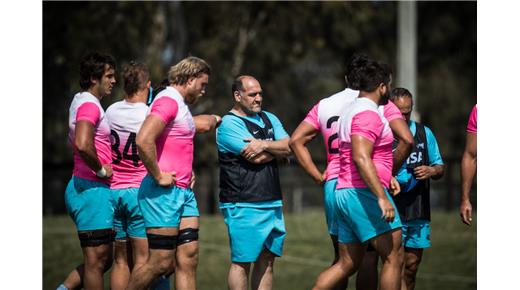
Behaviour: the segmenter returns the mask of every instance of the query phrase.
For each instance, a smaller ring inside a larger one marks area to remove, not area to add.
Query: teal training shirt
[[[257,113],[253,116],[245,116],[230,115],[228,114],[223,117],[220,125],[217,129],[216,138],[218,150],[223,153],[232,153],[239,155],[243,149],[247,146],[248,142],[243,139],[254,138],[248,130],[243,120],[239,120],[242,118],[252,122],[264,129],[265,125],[261,117]],[[282,206],[282,200],[277,200],[273,201],[251,202],[236,202],[220,203],[219,208],[240,207],[267,208],[278,207]],[[289,137],[289,136],[278,118],[273,114],[267,111],[263,111],[269,119],[273,127],[275,140],[280,140]]]

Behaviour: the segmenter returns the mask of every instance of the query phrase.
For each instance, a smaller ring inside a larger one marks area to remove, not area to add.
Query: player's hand
[[[321,175],[319,180],[317,180],[317,181],[319,185],[323,185],[325,183],[327,174],[326,170],[324,170],[324,171]]]
[[[391,195],[394,196],[395,196],[401,192],[400,185],[398,181],[397,181],[395,177],[392,177],[390,183],[390,190],[389,190]]]
[[[385,198],[378,198],[378,204],[382,212],[382,214],[381,218],[387,222],[393,222],[395,217],[395,212],[394,208],[392,204],[387,197],[383,197]]]
[[[219,128],[217,127],[221,124],[222,120],[222,119],[219,115],[213,114],[212,115],[215,119],[216,122],[213,128]]]
[[[470,201],[468,200],[464,200],[466,201],[462,201],[460,207],[460,213],[461,221],[465,224],[469,226],[471,226],[472,218],[472,206]]]
[[[423,165],[415,168],[414,169],[414,175],[417,180],[425,180],[430,178],[434,173],[434,168],[429,166]]]
[[[193,190],[195,185],[196,179],[195,173],[193,170],[192,173],[190,181],[190,185],[189,185],[192,190]]]
[[[104,164],[101,166],[105,169],[106,173],[105,177],[102,178],[104,179],[109,179],[111,178],[113,174],[112,165],[110,164]]]
[[[265,140],[261,140],[253,138],[247,138],[243,141],[250,143],[242,150],[241,154],[245,159],[251,160],[253,159],[261,153],[267,148],[267,144]]]
[[[157,178],[155,179],[158,185],[165,187],[170,187],[176,184],[176,173],[174,172],[161,172],[159,178]]]

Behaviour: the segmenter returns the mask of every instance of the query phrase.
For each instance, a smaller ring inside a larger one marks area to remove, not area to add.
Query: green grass
[[[477,247],[476,224],[469,228],[461,224],[457,213],[432,212],[432,248],[426,250],[419,271],[416,289],[421,290],[439,289],[452,290],[476,289]],[[284,247],[284,256],[275,261],[274,289],[285,290],[310,289],[319,273],[325,269],[332,259],[333,254],[322,211],[315,210],[300,214],[285,214],[288,235]],[[55,216],[43,218],[43,289],[55,289],[74,266],[81,262],[81,251],[73,223],[68,216]],[[230,260],[227,232],[221,215],[201,216],[200,249],[200,257],[197,276],[199,290],[227,289],[227,273]],[[105,288],[108,289],[108,272],[105,276]],[[352,281],[348,289],[355,289]]]

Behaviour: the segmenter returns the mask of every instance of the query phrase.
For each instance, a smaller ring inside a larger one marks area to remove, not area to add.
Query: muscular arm
[[[141,127],[137,135],[136,140],[136,144],[138,148],[138,153],[141,160],[143,164],[146,168],[149,174],[156,180],[160,179],[161,172],[158,165],[157,160],[156,146],[155,142],[156,140],[164,129],[165,125],[164,121],[160,117],[153,115],[148,115]]]
[[[401,119],[395,119],[388,123],[394,135],[398,140],[397,146],[393,154],[393,161],[392,174],[395,176],[401,167],[403,163],[409,155],[411,153],[414,141],[410,130],[405,120]]]
[[[97,152],[94,143],[94,126],[90,122],[83,120],[77,121],[75,132],[75,138],[74,142],[79,154],[81,157],[89,167],[91,169],[96,172],[101,169],[102,165],[99,161],[97,156]]]
[[[214,115],[204,114],[202,115],[198,115],[193,117],[197,133],[205,133],[215,129],[220,123],[221,121],[221,117],[217,115]]]
[[[461,200],[460,213],[462,221],[467,225],[471,225],[471,216],[472,208],[470,200],[470,192],[474,177],[476,172],[477,166],[477,133],[467,133],[465,150],[464,151],[461,163]]]
[[[312,157],[306,145],[309,142],[317,135],[318,131],[313,127],[306,122],[302,121],[293,133],[290,140],[289,144],[296,158],[302,167],[307,173],[309,175],[319,184],[322,184],[324,180],[323,175],[318,169],[313,161]]]
[[[377,175],[376,169],[372,159],[373,143],[363,137],[356,135],[351,135],[352,145],[352,158],[362,178],[371,191],[377,196],[379,205],[382,211],[382,218],[384,218],[388,221],[393,221],[395,214],[395,210],[385,194],[384,189]]]

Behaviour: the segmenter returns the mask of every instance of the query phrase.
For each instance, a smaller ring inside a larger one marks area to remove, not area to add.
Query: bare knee
[[[381,256],[382,263],[386,265],[390,265],[397,268],[402,268],[404,264],[404,253],[402,249],[398,249],[396,250],[392,250],[389,254],[385,256]]]
[[[196,242],[190,242],[192,243],[187,243],[182,245],[177,248],[176,263],[177,267],[181,268],[193,268],[197,266],[198,264],[198,243]]]
[[[167,275],[172,272],[172,265],[175,266],[175,255],[176,255],[175,251],[167,250],[152,250],[148,260],[144,267],[146,267],[152,271],[157,275]]]
[[[352,259],[345,257],[340,256],[336,264],[338,264],[345,273],[345,275],[350,276],[357,271],[360,267],[362,262],[360,261],[353,261]]]
[[[167,275],[172,272],[172,265],[174,261],[164,258],[155,262],[152,266],[158,274],[163,275]]]
[[[414,278],[417,271],[422,259],[422,257],[415,255],[406,255],[405,264],[405,273],[408,275],[413,275]]]
[[[111,251],[100,246],[100,247],[85,249],[85,267],[89,269],[89,270],[93,270],[102,272],[106,272],[111,267],[112,263],[112,258]]]

